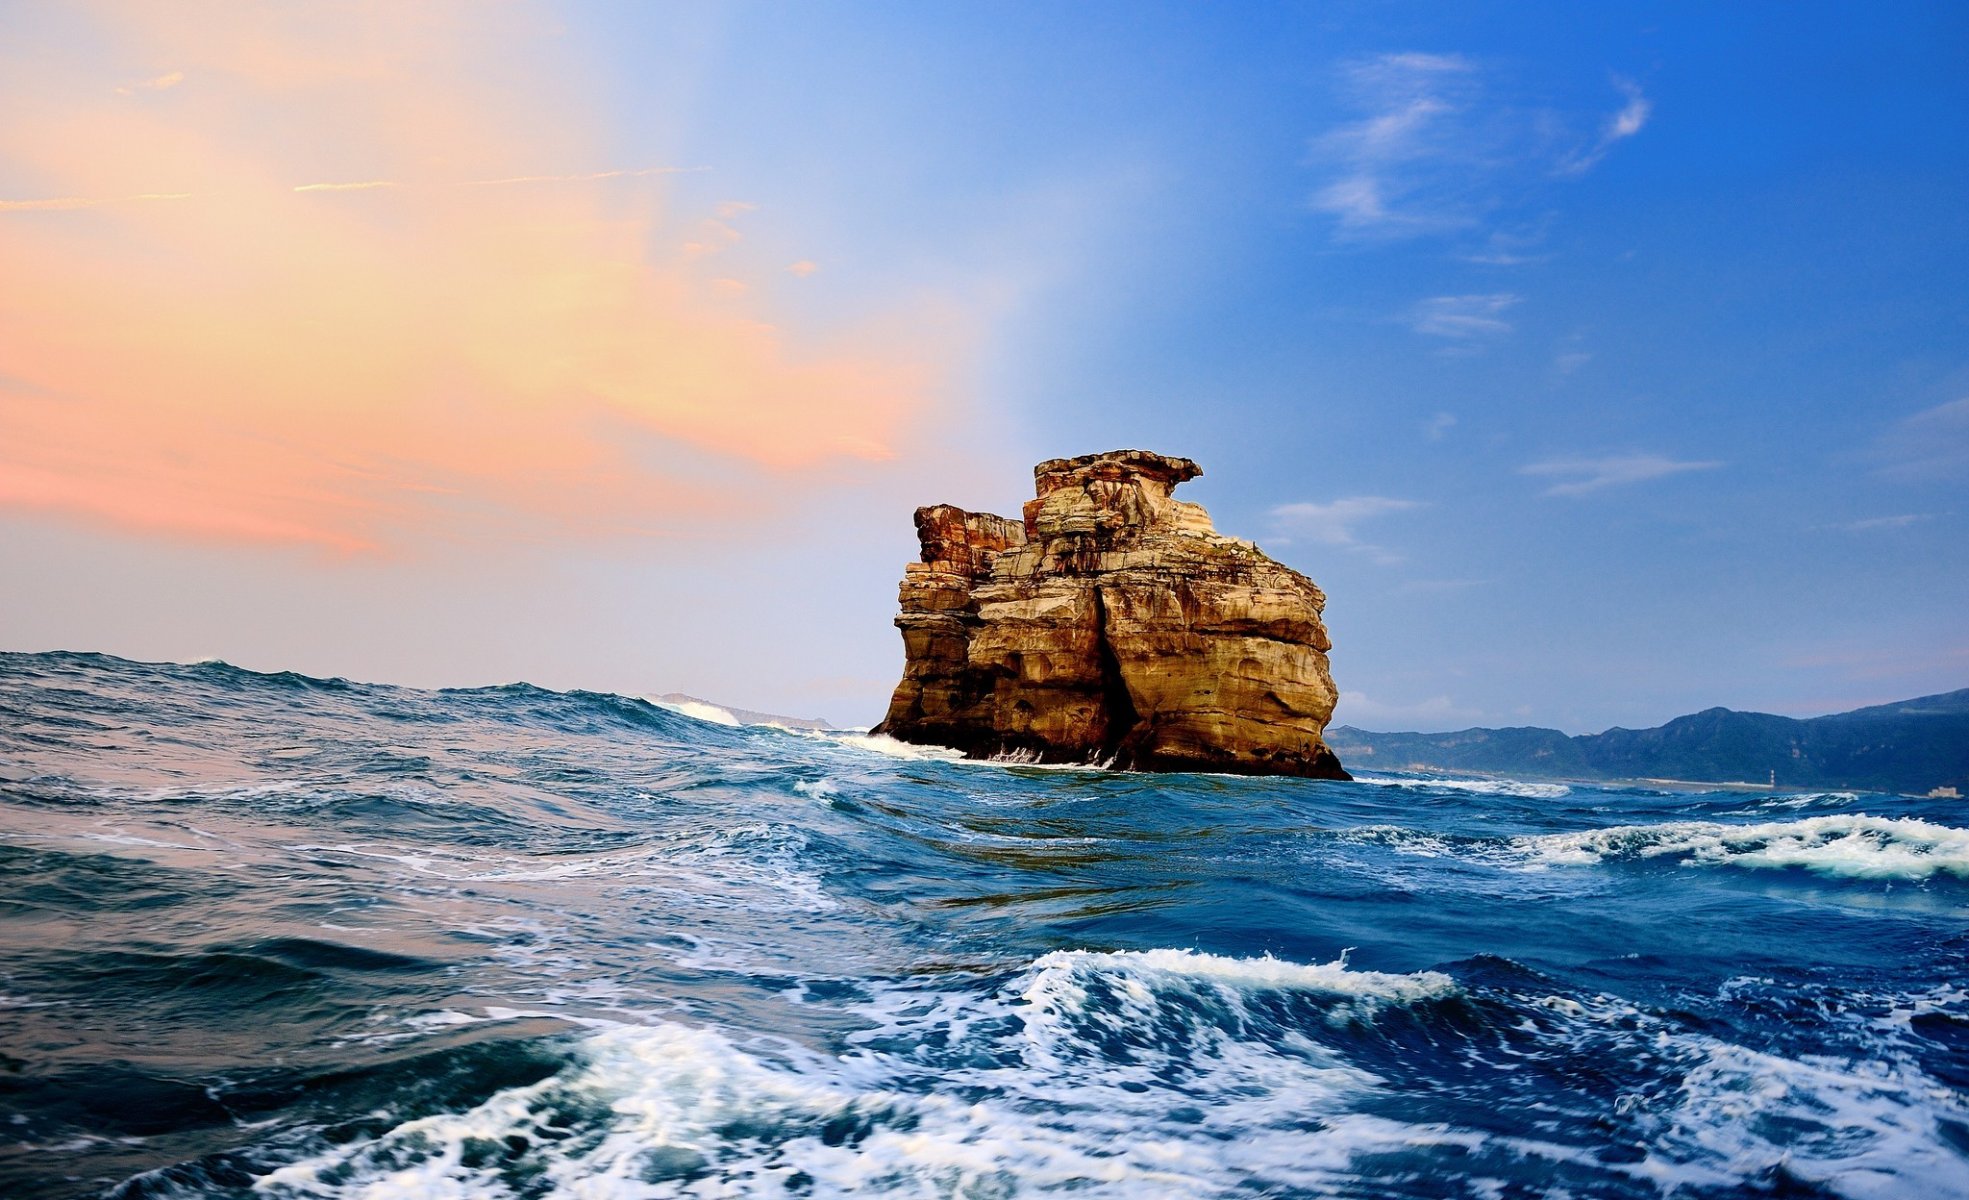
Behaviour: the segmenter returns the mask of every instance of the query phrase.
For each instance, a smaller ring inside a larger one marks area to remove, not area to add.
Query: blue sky
[[[342,77],[429,118],[426,138],[506,139],[470,184],[663,168],[632,192],[582,193],[582,221],[636,232],[644,271],[706,287],[624,318],[624,344],[549,348],[619,363],[644,329],[772,330],[787,372],[726,389],[706,411],[581,407],[624,377],[659,390],[680,359],[552,377],[527,418],[600,431],[622,496],[594,501],[592,473],[538,474],[507,449],[467,464],[391,424],[390,459],[444,475],[445,521],[421,509],[300,546],[134,516],[88,491],[184,449],[146,441],[0,509],[0,608],[9,649],[84,648],[426,684],[532,681],[633,692],[686,690],[750,707],[871,721],[901,666],[892,587],[912,549],[909,508],[937,500],[1014,513],[1038,459],[1132,445],[1194,457],[1207,472],[1184,493],[1325,587],[1343,721],[1378,728],[1646,725],[1713,704],[1804,715],[1969,685],[1969,544],[1960,497],[1969,473],[1968,11],[1957,5],[623,6],[433,10],[427,29],[343,11],[350,51],[316,31],[304,42]],[[17,6],[0,16],[45,67],[41,86],[190,105],[207,78],[268,86],[242,59],[125,25],[79,31]],[[282,180],[380,189],[456,154],[411,137],[388,164],[345,93],[323,93],[304,114],[321,161],[285,143]],[[0,132],[0,200],[93,195],[36,147],[34,114]],[[204,417],[297,457],[370,461],[380,450],[237,406]],[[45,203],[0,218],[73,233],[73,253],[139,257],[173,229],[99,234]],[[455,367],[436,353],[388,381],[408,413]],[[467,427],[498,427],[519,403],[473,409],[467,388],[444,402]],[[67,404],[49,365],[18,356],[0,370]],[[170,162],[104,196],[175,191]],[[40,423],[43,472],[81,426]]]

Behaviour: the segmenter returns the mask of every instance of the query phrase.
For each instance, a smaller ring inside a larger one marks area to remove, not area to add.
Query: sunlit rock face
[[[1328,669],[1323,593],[1308,578],[1272,560],[1249,541],[1218,535],[1203,507],[1172,498],[1175,486],[1202,473],[1194,462],[1136,449],[1041,462],[1022,524],[941,504],[916,510],[922,562],[908,564],[900,593],[906,668],[878,731],[909,742],[950,746],[977,757],[1012,755],[1050,762],[1094,762],[1129,768],[1348,777],[1321,738],[1337,697]]]

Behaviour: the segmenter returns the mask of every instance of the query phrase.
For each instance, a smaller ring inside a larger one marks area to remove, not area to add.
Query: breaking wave
[[[510,1195],[548,1186],[559,1194],[601,1196],[765,1194],[1012,1195],[1027,1191],[1122,1196],[1190,1196],[1254,1184],[1313,1186],[1343,1170],[1353,1153],[1429,1134],[1351,1110],[1349,1099],[1377,1085],[1375,1077],[1293,1031],[1291,1009],[1266,1011],[1266,1000],[1289,995],[1367,1020],[1377,1007],[1453,997],[1456,985],[1440,974],[1404,976],[1165,950],[1136,953],[1055,952],[981,1000],[909,991],[888,991],[862,1009],[875,1027],[847,1037],[847,1048],[833,1056],[778,1038],[672,1023],[606,1026],[577,1044],[574,1065],[547,1080],[497,1094],[472,1110],[404,1121],[379,1137],[283,1166],[258,1181],[258,1190],[274,1196]],[[1307,1156],[1302,1135],[1314,1128],[1324,1134],[1320,1153]]]
[[[1451,791],[1482,795],[1493,795],[1543,799],[1555,799],[1570,795],[1572,788],[1563,784],[1480,778],[1463,779],[1419,775],[1391,777],[1356,775],[1356,782],[1378,786],[1395,787],[1421,791]]]
[[[1670,858],[1688,865],[1775,869],[1796,868],[1849,879],[1918,881],[1945,874],[1969,879],[1969,831],[1913,819],[1840,814],[1783,822],[1737,825],[1712,822],[1675,822],[1656,825],[1629,825],[1578,833],[1519,838],[1512,843],[1532,864],[1564,866]]]

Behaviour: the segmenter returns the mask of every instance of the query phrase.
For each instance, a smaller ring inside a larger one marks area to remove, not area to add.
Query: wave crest
[[[1356,775],[1355,782],[1369,785],[1424,790],[1448,790],[1480,795],[1495,795],[1536,799],[1558,799],[1571,794],[1571,788],[1563,784],[1530,782],[1508,779],[1425,777],[1408,778]]]
[[[1511,843],[1534,865],[1581,865],[1660,858],[1680,858],[1690,865],[1720,865],[1754,868],[1800,868],[1843,878],[1885,880],[1924,880],[1943,872],[1969,879],[1969,831],[1915,819],[1845,814],[1742,826],[1698,821],[1618,826],[1595,831],[1515,838]]]

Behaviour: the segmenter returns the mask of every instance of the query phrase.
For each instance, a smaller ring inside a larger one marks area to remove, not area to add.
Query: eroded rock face
[[[1323,594],[1309,579],[1267,557],[1250,542],[1218,535],[1202,507],[1172,498],[1174,486],[1201,473],[1192,461],[1133,449],[1045,462],[1036,467],[1037,497],[1025,505],[1022,524],[941,504],[915,512],[923,560],[905,568],[898,619],[906,650],[905,674],[877,731],[911,742],[951,746],[976,757],[1019,753],[1043,761],[1093,761],[1134,768],[1347,777],[1321,736],[1337,698],[1328,670]]]

